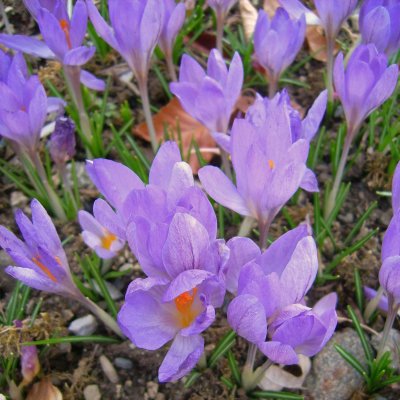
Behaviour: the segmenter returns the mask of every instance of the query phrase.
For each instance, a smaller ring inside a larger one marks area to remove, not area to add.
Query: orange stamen
[[[272,160],[268,160],[268,164],[270,168],[270,169],[274,169],[276,165],[274,161]]]
[[[105,236],[102,237],[101,242],[102,247],[107,250],[110,250],[112,244],[117,238],[115,235],[109,232],[107,232]]]
[[[39,260],[39,256],[37,257],[33,257],[32,260],[50,279],[54,282],[57,282],[57,280],[55,277],[45,265]]]
[[[67,43],[69,49],[73,48],[72,47],[72,45],[70,35],[70,30],[69,23],[67,20],[63,19],[61,19],[59,23],[61,28],[64,33]]]
[[[192,309],[193,302],[197,292],[197,288],[193,288],[190,292],[188,291],[181,294],[177,297],[174,300],[176,308],[180,314],[181,323],[183,327],[188,327],[193,321],[197,314]]]

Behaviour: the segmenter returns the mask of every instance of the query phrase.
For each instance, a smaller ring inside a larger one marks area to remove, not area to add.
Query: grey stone
[[[85,387],[84,392],[83,390],[85,400],[100,400],[101,398],[101,394],[98,386],[94,384],[93,385],[89,385]]]
[[[94,186],[92,182],[87,174],[86,170],[86,166],[85,162],[75,162],[76,173],[77,183],[78,181],[78,186],[84,188],[93,188]],[[72,167],[72,163],[68,163],[67,166],[67,179],[69,179],[71,183],[72,181],[73,183],[72,170],[71,172]]]
[[[118,300],[122,298],[123,296],[123,294],[111,283],[106,281],[105,284],[107,288],[112,299],[113,300]],[[98,294],[102,294],[102,292],[100,288],[97,283],[97,282],[94,281],[92,282],[95,289]]]
[[[158,389],[159,387],[158,383],[151,381],[150,381],[146,383],[146,389],[148,399],[155,399],[158,393]]]
[[[314,358],[312,370],[305,383],[307,390],[306,395],[307,400],[347,400],[351,398],[352,394],[361,388],[363,384],[363,379],[340,355],[333,346],[337,343],[357,358],[361,363],[365,363],[365,356],[357,333],[353,329],[347,328],[339,332],[335,333],[333,337],[321,352]]]
[[[400,344],[400,332],[395,329],[391,329],[390,331],[388,340],[385,347],[384,351],[389,351],[391,355],[392,362],[392,366],[398,370],[400,367],[399,342]],[[371,343],[374,348],[378,351],[382,336],[382,332],[381,334],[373,336]]]
[[[114,367],[110,361],[106,356],[102,355],[99,358],[102,370],[109,380],[111,382],[115,384],[119,383],[119,377]]]
[[[13,262],[11,258],[4,250],[0,250],[0,268],[6,267],[13,264]]]
[[[10,200],[10,204],[12,208],[25,208],[29,201],[28,199],[22,192],[18,191],[14,191],[11,193]]]
[[[125,358],[119,357],[118,357],[114,359],[114,365],[117,367],[122,369],[129,370],[133,368],[133,362],[130,360]]]
[[[98,325],[97,321],[93,315],[90,314],[83,317],[77,319],[71,322],[68,328],[69,330],[77,336],[85,336],[90,335],[94,333]]]

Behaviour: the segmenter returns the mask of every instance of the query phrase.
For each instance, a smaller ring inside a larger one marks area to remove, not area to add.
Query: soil
[[[186,389],[183,382],[157,385],[157,370],[168,348],[151,352],[135,348],[128,340],[115,345],[81,344],[52,346],[43,357],[42,370],[44,375],[51,375],[53,383],[59,387],[66,400],[83,399],[83,389],[90,384],[97,384],[104,399],[139,400],[145,399],[188,400],[245,399],[245,395],[241,390],[229,392],[218,378],[224,375],[229,377],[230,373],[225,360],[220,361],[214,370],[206,370],[190,388]],[[363,284],[376,288],[378,284],[377,278],[380,265],[380,252],[382,236],[391,218],[391,206],[388,199],[377,195],[377,190],[390,190],[390,178],[386,172],[389,161],[387,155],[364,148],[347,173],[346,180],[352,183],[350,191],[333,229],[334,238],[338,248],[336,252],[328,238],[320,250],[322,264],[328,264],[343,245],[343,241],[361,215],[365,212],[373,201],[377,201],[378,205],[361,229],[361,236],[379,227],[379,233],[370,240],[359,251],[341,261],[334,272],[340,279],[313,288],[309,295],[310,304],[332,290],[339,294],[338,315],[347,316],[345,309],[349,304],[356,308],[354,293],[354,268],[359,268]],[[142,120],[141,110],[136,96],[132,96],[132,91],[115,77],[118,64],[124,69],[123,62],[116,53],[112,52],[104,63],[97,58],[88,67],[98,74],[112,76],[109,101],[117,108],[127,100],[138,122]],[[306,110],[323,88],[323,77],[324,64],[312,59],[297,71],[296,78],[309,84],[309,91],[294,86],[287,89],[301,109]],[[86,314],[85,310],[71,301],[55,296],[33,291],[27,308],[32,310],[39,298],[43,298],[42,313],[61,321],[60,329],[67,327],[71,320]],[[75,255],[91,254],[80,238],[80,227],[75,221],[67,224],[56,224],[61,239],[74,238],[65,245],[72,270],[77,274],[81,274]],[[2,175],[0,179],[0,224],[16,231],[11,198],[18,189]],[[313,219],[312,196],[301,193],[297,204],[287,206],[288,211],[296,224],[307,218]],[[117,367],[118,383],[110,382],[98,361],[103,354],[112,362],[119,356],[131,360],[133,368],[126,370]],[[36,33],[34,23],[18,3],[10,15],[10,20],[17,32],[28,34]],[[59,89],[63,90],[63,84],[61,80],[57,63],[46,63],[32,60],[32,68],[38,71],[42,79],[47,78]],[[229,329],[226,320],[219,316],[213,326],[205,332],[206,354],[211,352],[216,343]],[[157,78],[151,74],[150,84],[152,103],[158,106],[164,104],[167,100]],[[0,275],[0,309],[6,304],[14,284],[1,270]],[[327,156],[315,169],[322,189],[332,175]],[[271,228],[271,237],[275,238],[288,229],[288,225],[284,217],[280,214]],[[81,192],[84,208],[90,210],[97,193],[93,188],[84,187]],[[112,270],[117,270],[126,263],[137,264],[130,252],[126,250],[112,265]],[[142,275],[138,267],[131,275],[118,279],[118,287],[123,293],[131,280]],[[239,362],[245,361],[246,345],[241,339],[237,339],[234,354]],[[329,141],[335,139],[340,118],[327,127]],[[14,162],[13,155],[6,146],[1,146],[0,153],[1,158]],[[379,330],[383,327],[383,317],[378,316],[371,328]],[[83,148],[78,151],[77,160],[83,161],[85,157]],[[236,235],[236,227],[227,227],[228,236]],[[99,326],[95,334],[108,335],[103,327]],[[23,198],[18,207],[26,208],[29,200]],[[389,394],[400,398],[400,389]],[[112,133],[105,131],[105,141],[109,140]],[[143,148],[149,148],[145,142],[139,142]],[[265,87],[256,88],[265,94]],[[112,152],[109,158],[116,158],[116,153]],[[122,121],[114,120],[116,127]],[[298,60],[302,59],[306,53],[299,55]]]

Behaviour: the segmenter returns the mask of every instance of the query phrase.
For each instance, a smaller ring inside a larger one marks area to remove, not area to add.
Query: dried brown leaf
[[[28,394],[26,400],[63,400],[63,397],[60,391],[57,387],[53,385],[49,377],[45,377],[39,382],[33,385]]]
[[[255,27],[257,19],[258,13],[256,8],[251,4],[250,0],[239,0],[239,9],[243,27],[246,39],[248,40],[252,37]]]
[[[273,17],[274,16],[277,9],[278,8],[280,7],[279,1],[277,0],[264,0],[263,7],[263,8],[265,11],[269,16],[269,17]]]
[[[307,26],[306,33],[306,40],[312,57],[317,60],[323,62],[327,62],[327,54],[326,41],[325,37],[324,32],[321,26],[317,25],[313,25],[311,26]],[[339,51],[339,45],[335,42],[334,55]]]

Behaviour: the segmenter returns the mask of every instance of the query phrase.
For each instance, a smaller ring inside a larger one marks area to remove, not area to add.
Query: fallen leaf
[[[253,34],[255,27],[258,15],[257,9],[253,6],[249,0],[239,0],[239,9],[243,27],[246,39],[250,40]]]
[[[62,400],[63,396],[57,387],[53,385],[50,378],[46,377],[39,382],[34,384],[30,390],[27,396],[26,400]]]
[[[261,389],[266,390],[279,391],[283,389],[283,388],[296,389],[302,388],[302,386],[311,368],[311,362],[309,358],[303,355],[299,355],[299,364],[294,366],[290,366],[294,373],[292,373],[285,369],[284,370],[285,366],[272,365],[266,372],[264,376],[259,385]],[[292,369],[296,367],[296,370]]]
[[[277,0],[264,0],[263,7],[263,8],[265,11],[269,16],[271,19],[275,14],[276,10],[280,7],[279,1]]]
[[[215,153],[216,145],[207,128],[196,120],[183,110],[182,106],[177,98],[173,98],[166,106],[162,107],[158,113],[152,116],[156,132],[157,138],[160,141],[164,139],[164,134],[166,130],[170,138],[179,141],[180,138],[183,148],[183,152],[185,156],[192,147],[192,140],[195,141],[200,149],[204,149],[202,156],[206,161],[210,161]],[[149,142],[150,139],[146,123],[145,122],[134,127],[134,133],[139,137]],[[189,161],[195,174],[200,166],[196,154],[192,154]]]
[[[312,57],[317,60],[323,62],[327,62],[327,56],[326,41],[324,33],[322,27],[317,25],[307,26],[306,33],[306,40]],[[339,45],[335,42],[334,55],[339,51]]]

